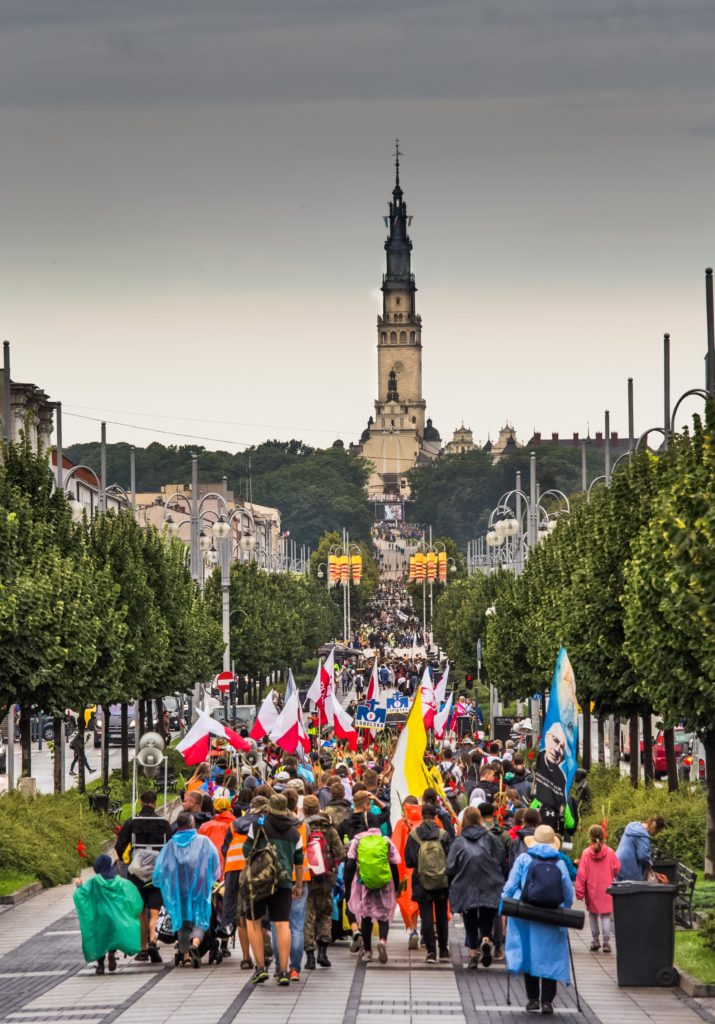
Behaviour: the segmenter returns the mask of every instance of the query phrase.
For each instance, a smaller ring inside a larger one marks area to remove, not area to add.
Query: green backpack
[[[366,835],[359,840],[357,850],[357,859],[360,878],[365,887],[370,890],[380,890],[392,880],[392,873],[388,857],[389,842],[387,838],[380,835]]]
[[[410,837],[414,839],[419,846],[417,872],[419,882],[424,889],[429,892],[446,889],[449,883],[446,873],[446,867],[447,861],[442,842],[444,831],[440,829],[437,839],[422,840],[414,828],[410,833]]]

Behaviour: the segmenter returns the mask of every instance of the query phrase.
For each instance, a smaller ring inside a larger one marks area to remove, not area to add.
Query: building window
[[[404,425],[404,419],[402,416],[400,419],[400,427],[403,427]]]
[[[381,335],[381,339],[382,343],[386,343],[387,339],[387,334],[386,332],[382,332]]]
[[[402,313],[399,313],[397,316],[397,320],[401,323],[403,319]]]
[[[395,302],[396,305],[399,306],[401,302],[401,301],[400,297],[396,297]]]
[[[382,425],[384,428],[385,424],[385,419],[383,416],[382,421]]]
[[[390,334],[390,341],[394,343],[395,342],[397,341],[397,335],[395,331],[391,331]]]
[[[406,342],[406,338],[407,336],[405,331],[404,330],[400,332],[400,340],[401,344]]]
[[[415,342],[416,338],[416,336],[415,331],[411,331],[410,334],[410,342]]]

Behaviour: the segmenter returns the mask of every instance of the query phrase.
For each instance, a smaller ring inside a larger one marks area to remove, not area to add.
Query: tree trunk
[[[154,731],[154,725],[152,703],[151,699],[147,699],[145,702],[145,721],[146,731]]]
[[[592,722],[589,697],[585,696],[583,699],[583,728],[582,751],[582,767],[587,771],[591,769],[592,755],[592,737],[591,733],[592,727]]]
[[[53,789],[56,794],[62,792],[62,751],[64,720],[62,716],[54,715],[53,720]]]
[[[22,704],[20,710],[20,731],[21,753],[21,777],[30,777],[32,770],[31,739],[31,709],[29,704]]]
[[[146,730],[146,725],[145,702],[143,699],[139,699],[137,703],[138,707],[138,720],[139,738],[143,735]],[[137,724],[135,724],[135,728],[137,728]]]
[[[668,787],[669,792],[675,792],[678,788],[678,775],[675,749],[674,728],[669,728],[664,730],[664,743],[666,756]]]
[[[81,743],[80,751],[77,764],[77,784],[79,793],[84,793],[86,785],[86,776],[84,760],[85,738],[86,740],[85,727],[85,718],[82,709],[78,715],[78,736]],[[104,729],[106,729],[106,719],[103,722]]]
[[[613,748],[611,753],[612,763],[614,765],[620,769],[621,751],[620,731],[621,725],[621,720],[619,716],[615,714],[613,721]]]
[[[601,765],[605,765],[605,723],[602,715],[599,715],[597,727],[598,737],[598,763]]]
[[[106,704],[102,706],[104,726],[103,732],[101,752],[101,772],[102,788],[108,791],[109,785],[109,735],[110,713],[110,705]]]
[[[704,752],[706,771],[706,837],[704,871],[706,880],[715,880],[715,731],[708,731],[703,737],[702,741]]]
[[[121,776],[123,781],[129,780],[129,736],[128,713],[128,706],[124,701],[121,705]]]
[[[646,785],[652,785],[654,781],[653,739],[652,732],[652,717],[649,709],[648,712],[642,716],[643,732],[644,781]]]
[[[640,739],[639,718],[636,713],[629,718],[629,736],[630,758],[630,777],[631,785],[635,788],[639,786],[640,772],[640,766],[639,745]]]

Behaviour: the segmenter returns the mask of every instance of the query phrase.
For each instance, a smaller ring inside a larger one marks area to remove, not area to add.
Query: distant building
[[[490,450],[493,461],[497,462],[505,455],[513,454],[517,449],[523,447],[518,441],[516,435],[515,428],[508,422],[500,429],[498,439],[494,443],[488,442],[489,450],[485,444],[485,451]]]
[[[20,440],[21,430],[28,434],[33,450],[37,451],[39,446],[48,451],[53,430],[56,403],[50,400],[46,392],[34,384],[11,381],[10,392],[10,438],[14,443]],[[0,372],[0,422],[2,426],[2,437],[5,432],[5,376]],[[6,342],[5,357],[9,362],[9,346]]]
[[[388,500],[409,497],[409,490],[405,475],[411,468],[432,461],[441,453],[441,437],[430,419],[425,419],[426,405],[422,392],[422,321],[416,310],[416,284],[411,268],[412,243],[407,232],[412,219],[408,214],[399,177],[399,150],[396,150],[394,187],[387,217],[386,270],[382,283],[383,310],[377,321],[378,357],[378,397],[375,403],[375,414],[371,416],[358,444],[351,446],[351,450],[360,454],[372,463],[373,469],[368,484],[369,497],[386,496]]]
[[[64,455],[62,460],[63,474],[63,489],[65,494],[78,501],[83,505],[89,519],[99,510],[99,489],[95,475],[90,469],[77,465]],[[106,497],[106,510],[119,510],[128,508],[129,504],[124,495],[119,492],[108,490]],[[57,459],[57,452],[54,448],[51,453],[51,466],[54,479],[58,482]],[[69,481],[66,477],[71,473]]]
[[[582,438],[576,431],[569,437],[560,437],[557,431],[548,436],[542,436],[542,432],[535,432],[526,444],[529,449],[536,448],[542,445],[557,446],[567,448],[579,448],[583,442],[589,447],[603,450],[605,443],[603,432],[598,431],[593,438],[589,435]],[[616,458],[628,452],[630,446],[628,437],[619,437],[617,432],[612,431],[610,435],[610,453]]]
[[[473,431],[465,426],[462,420],[461,426],[455,430],[451,441],[446,444],[442,450],[443,455],[448,455],[461,454],[467,451],[476,450],[479,446],[473,441]]]

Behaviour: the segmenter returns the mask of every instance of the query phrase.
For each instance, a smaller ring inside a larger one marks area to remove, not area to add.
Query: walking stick
[[[507,988],[506,1005],[511,1007],[510,988],[510,984],[511,972],[507,969]]]
[[[567,939],[569,951],[572,972],[574,983],[574,988],[576,997],[577,1009],[578,1013],[582,1012],[581,1009],[577,984],[572,949],[568,932],[567,933]]]

